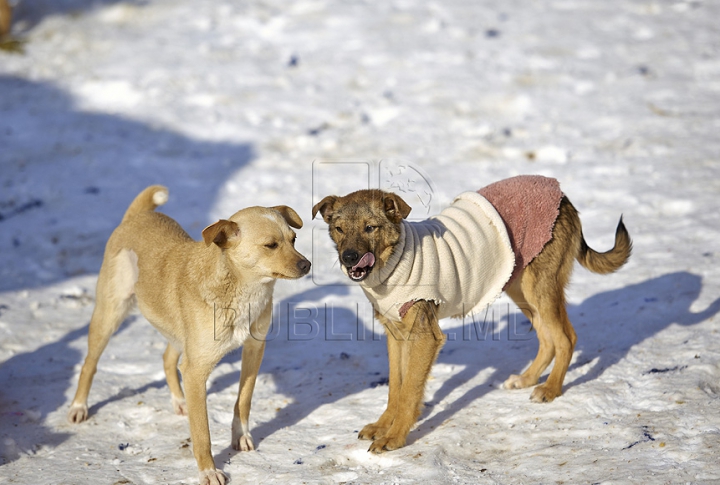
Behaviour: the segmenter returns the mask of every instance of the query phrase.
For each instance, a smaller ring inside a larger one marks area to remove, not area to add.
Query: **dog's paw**
[[[503,387],[506,389],[521,389],[529,387],[537,383],[536,382],[532,382],[527,378],[521,375],[512,375],[504,382]]]
[[[375,440],[384,437],[387,432],[388,428],[378,426],[376,423],[372,423],[365,426],[358,434],[358,438],[362,440]]]
[[[255,449],[254,443],[251,435],[249,433],[240,436],[237,438],[233,437],[232,444],[233,449],[240,451],[254,451]]]
[[[172,395],[172,404],[175,414],[183,416],[187,416],[188,414],[186,400],[183,398],[178,398]]]
[[[86,404],[72,404],[67,416],[68,421],[73,424],[77,424],[82,422],[86,420],[88,416],[88,408]]]
[[[544,384],[535,388],[532,393],[530,399],[534,402],[542,403],[547,402],[551,402],[557,397],[561,394],[561,390],[554,389],[550,388]]]
[[[212,469],[207,469],[199,472],[199,481],[200,485],[225,485],[228,481],[227,477],[220,470]]]
[[[406,441],[405,437],[401,437],[385,436],[374,441],[367,451],[376,454],[380,454],[389,451],[395,450],[401,448],[405,446]]]

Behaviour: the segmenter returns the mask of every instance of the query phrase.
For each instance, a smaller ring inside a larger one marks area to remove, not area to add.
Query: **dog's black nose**
[[[342,253],[341,258],[342,262],[347,266],[354,266],[359,261],[360,257],[357,251],[351,250],[347,250]]]
[[[311,266],[311,263],[307,260],[299,260],[297,264],[298,269],[304,274],[306,274],[309,270]]]

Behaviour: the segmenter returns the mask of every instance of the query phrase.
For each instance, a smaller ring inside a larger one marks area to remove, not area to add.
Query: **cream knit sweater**
[[[421,222],[402,222],[400,240],[385,266],[371,273],[360,285],[376,310],[392,321],[400,321],[399,309],[407,302],[419,300],[435,301],[439,306],[439,318],[454,316],[458,317],[477,312],[496,300],[514,270],[515,258],[505,225],[495,208],[483,197],[475,192],[465,192],[458,196],[451,205],[436,216]]]

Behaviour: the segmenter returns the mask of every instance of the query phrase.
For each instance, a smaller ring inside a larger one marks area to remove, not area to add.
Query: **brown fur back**
[[[565,288],[572,272],[574,259],[567,255],[579,255],[582,247],[585,243],[582,234],[581,224],[578,213],[567,197],[563,197],[560,204],[559,214],[553,229],[553,237],[534,260],[527,266],[526,271],[535,274],[537,280],[548,279],[547,286]],[[546,291],[550,291],[550,287]]]
[[[542,272],[546,269],[557,268],[557,282],[565,287],[572,271],[572,258],[567,258],[567,254],[573,254],[579,263],[588,270],[600,274],[607,274],[619,270],[628,260],[632,251],[632,242],[628,232],[621,218],[616,230],[614,247],[608,251],[600,253],[589,247],[582,234],[582,227],[578,212],[567,197],[563,197],[560,205],[558,218],[555,223],[552,240],[544,247],[542,251],[528,267],[535,267],[536,271]]]

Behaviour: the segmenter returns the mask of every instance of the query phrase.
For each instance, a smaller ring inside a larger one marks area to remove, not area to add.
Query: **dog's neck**
[[[218,341],[222,341],[225,351],[238,347],[248,338],[251,325],[259,319],[263,312],[272,301],[275,278],[259,278],[254,275],[247,275],[237,268],[221,253],[216,253],[214,257],[208,258],[207,263],[204,267],[207,272],[199,288],[200,296],[212,312],[214,339]]]
[[[230,304],[250,293],[272,293],[276,279],[268,277],[259,278],[255,275],[249,275],[231,263],[218,247],[217,250],[208,251],[205,267],[211,271],[204,277],[204,299],[217,303]]]
[[[400,226],[400,235],[397,243],[394,247],[390,256],[383,266],[370,273],[366,279],[360,282],[361,287],[372,288],[384,283],[393,273],[402,257],[406,242],[406,221],[401,221]]]

